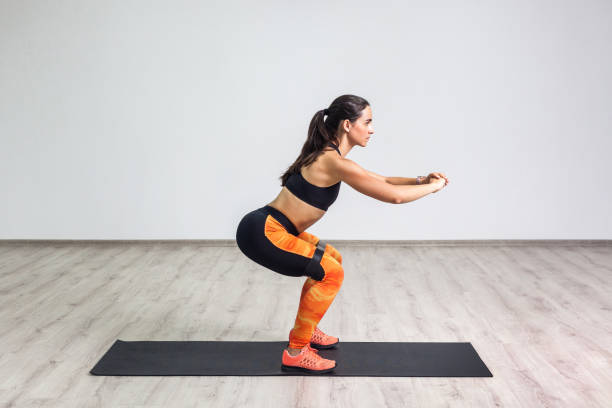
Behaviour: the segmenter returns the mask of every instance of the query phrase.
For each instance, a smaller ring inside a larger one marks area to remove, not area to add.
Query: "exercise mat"
[[[287,341],[116,341],[89,373],[94,375],[117,376],[252,376],[317,375],[297,372],[285,372],[281,370],[281,358],[283,349],[287,347]],[[415,377],[493,377],[470,342],[341,342],[335,348],[318,350],[322,357],[336,360],[337,367],[331,372],[318,375],[323,376]]]

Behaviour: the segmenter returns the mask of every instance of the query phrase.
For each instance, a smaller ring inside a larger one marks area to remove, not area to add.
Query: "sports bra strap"
[[[339,147],[331,142],[329,142],[329,146],[331,146],[337,151],[340,156],[341,156],[341,151],[340,153]]]

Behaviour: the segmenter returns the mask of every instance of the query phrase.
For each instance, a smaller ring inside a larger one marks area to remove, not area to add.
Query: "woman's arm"
[[[398,185],[388,182],[386,177],[377,174],[366,170],[351,160],[345,159],[333,161],[333,169],[342,181],[348,184],[361,193],[384,202],[399,204],[413,201],[433,192],[437,188],[432,184],[424,184],[416,186]]]
[[[388,182],[395,185],[416,185],[416,178],[393,177],[392,177],[387,177],[387,182]],[[423,181],[420,183],[423,184]]]
[[[416,178],[393,177],[386,177],[367,170],[366,171],[367,173],[376,178],[387,183],[395,185],[416,185]]]
[[[379,180],[383,181],[387,183],[394,184],[389,182],[387,177],[380,175],[370,171],[364,169],[369,175]]]

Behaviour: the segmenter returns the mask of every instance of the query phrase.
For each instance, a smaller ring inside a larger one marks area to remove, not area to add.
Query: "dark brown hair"
[[[285,172],[281,177],[281,186],[285,185],[290,175],[298,173],[303,166],[307,166],[316,160],[323,152],[323,148],[327,146],[329,141],[338,146],[337,131],[342,120],[348,119],[352,123],[360,117],[363,110],[369,105],[368,101],[361,97],[354,95],[343,95],[336,98],[327,109],[329,111],[325,120],[325,108],[316,112],[310,123],[307,138],[297,159]]]

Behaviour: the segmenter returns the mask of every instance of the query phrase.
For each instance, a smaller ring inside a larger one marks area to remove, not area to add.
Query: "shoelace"
[[[306,355],[303,360],[304,363],[312,367],[316,367],[317,363],[318,363],[323,360],[323,356],[322,358],[318,353],[318,350],[314,349],[309,346],[308,347],[310,353],[306,354]]]
[[[319,343],[323,342],[324,338],[322,337],[324,337],[322,331],[321,333],[317,327],[314,332],[312,337],[315,342]]]

